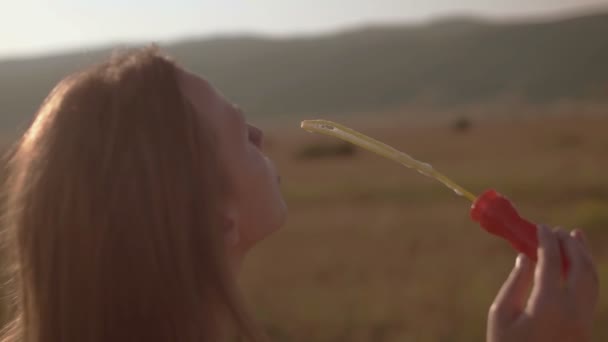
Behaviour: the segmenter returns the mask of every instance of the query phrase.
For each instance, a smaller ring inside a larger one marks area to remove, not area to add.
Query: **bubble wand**
[[[473,202],[470,212],[471,219],[479,224],[485,230],[510,242],[514,248],[536,262],[538,245],[537,226],[521,217],[510,201],[504,196],[492,189],[486,191],[479,197],[467,190],[436,170],[429,164],[421,162],[403,152],[354,130],[334,122],[323,120],[306,120],[301,123],[301,128],[312,133],[318,133],[334,137],[351,143],[415,170],[442,183],[457,194]],[[562,270],[564,274],[568,271],[569,264],[562,249]]]

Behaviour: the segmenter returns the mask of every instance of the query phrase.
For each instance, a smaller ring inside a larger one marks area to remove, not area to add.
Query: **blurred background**
[[[266,130],[265,149],[278,165],[291,214],[285,228],[258,247],[245,266],[242,283],[256,315],[274,341],[484,341],[486,312],[495,294],[511,269],[516,255],[506,243],[485,233],[468,218],[469,204],[435,182],[374,155],[332,139],[308,134],[298,129],[301,119],[329,118],[374,136],[432,165],[475,193],[494,187],[512,199],[524,215],[537,222],[585,229],[592,242],[603,281],[608,277],[608,0],[494,0],[490,1],[404,0],[266,0],[178,1],[54,0],[0,1],[0,143],[5,149],[24,131],[44,97],[58,80],[73,71],[106,58],[115,47],[138,46],[156,42],[186,67],[202,75],[247,112],[248,120]],[[603,297],[593,341],[608,341],[608,300]],[[608,294],[607,285],[602,284],[602,295]]]

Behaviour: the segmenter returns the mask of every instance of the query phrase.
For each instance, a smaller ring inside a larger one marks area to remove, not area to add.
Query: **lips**
[[[270,158],[266,157],[265,158],[271,169],[271,172],[276,175],[276,180],[278,184],[281,184],[281,177],[278,173],[276,166],[272,160]]]

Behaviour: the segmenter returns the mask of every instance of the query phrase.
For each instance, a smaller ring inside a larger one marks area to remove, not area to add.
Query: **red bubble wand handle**
[[[524,254],[533,261],[537,261],[537,251],[538,247],[537,226],[521,217],[510,201],[505,197],[494,190],[487,190],[473,202],[471,209],[470,214],[472,220],[479,223],[481,227],[490,233],[501,237],[510,242],[513,247],[518,251]],[[563,248],[560,243],[562,273],[567,274],[569,267],[569,262],[565,255]]]

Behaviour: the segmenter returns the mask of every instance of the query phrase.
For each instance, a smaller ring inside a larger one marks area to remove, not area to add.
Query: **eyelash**
[[[249,142],[260,148],[261,146],[261,134],[259,133],[255,130],[251,128],[247,127],[247,135]]]

